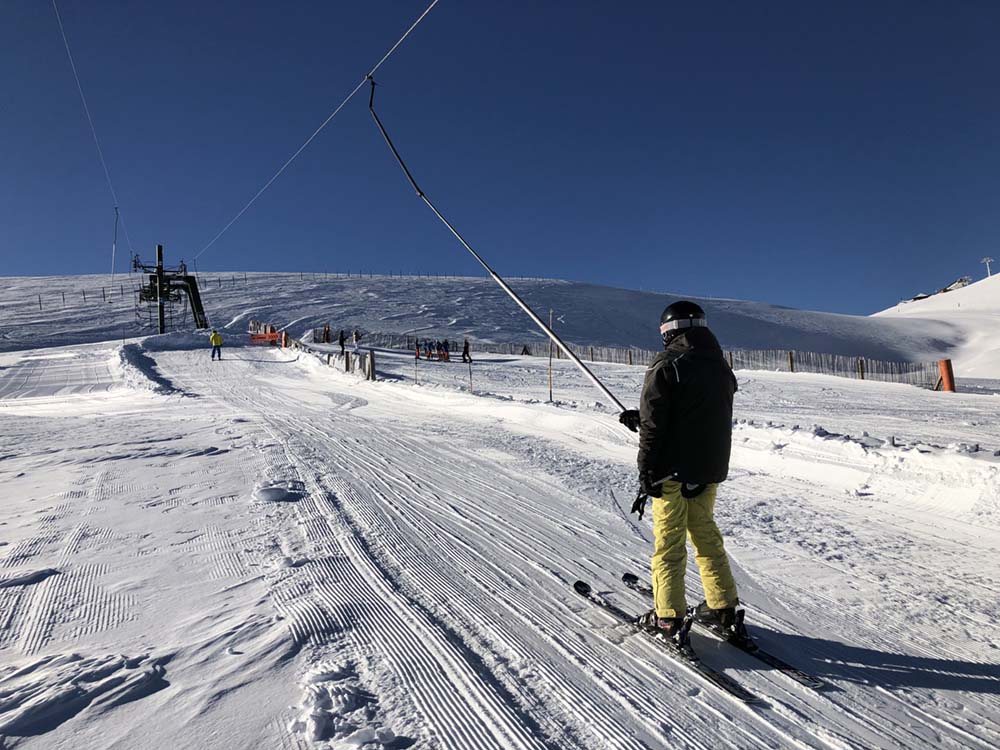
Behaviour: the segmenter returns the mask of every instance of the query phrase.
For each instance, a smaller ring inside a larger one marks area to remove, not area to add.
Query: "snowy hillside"
[[[308,352],[246,347],[230,332],[222,362],[210,362],[203,334],[83,343],[115,336],[132,309],[120,300],[55,309],[55,290],[79,291],[79,279],[19,280],[3,292],[5,351],[0,358],[0,749],[37,750],[280,748],[284,750],[510,750],[681,750],[832,749],[992,750],[1000,744],[1000,663],[996,643],[1000,582],[1000,427],[996,395],[933,392],[903,385],[803,374],[738,372],[732,466],[716,507],[751,630],[763,647],[824,681],[813,689],[702,633],[692,637],[700,656],[760,698],[746,705],[707,683],[573,592],[573,581],[584,578],[631,613],[649,604],[618,581],[624,572],[647,575],[651,525],[631,515],[637,442],[570,362],[556,360],[550,404],[545,359],[476,354],[475,364],[414,361],[410,352],[376,351],[379,381],[367,382]],[[528,338],[527,324],[482,280],[251,278],[248,284],[208,292],[212,319],[239,332],[251,316],[291,324],[294,332],[324,321],[384,331],[452,331],[505,340]],[[749,303],[708,301],[715,326],[751,332],[753,321],[769,320],[782,336],[879,348],[930,346],[937,335],[976,341],[975,315],[991,320],[987,297],[961,326],[887,314],[868,319],[803,313]],[[567,338],[653,345],[627,338],[657,315],[665,297],[540,280],[516,284],[540,307],[554,305]],[[595,373],[628,405],[638,402],[643,369],[594,364]],[[688,601],[702,596],[692,558],[688,560]],[[833,335],[810,332],[824,321],[839,326]],[[23,303],[41,292],[43,312]]]
[[[967,378],[1000,378],[1000,275],[979,281],[959,290],[937,294],[923,300],[901,303],[876,315],[878,320],[905,321],[913,325],[925,325],[934,330],[944,321],[955,330],[955,341],[959,343],[952,355],[957,371]]]
[[[471,336],[483,340],[521,343],[540,340],[542,335],[489,278],[356,277],[346,278],[288,274],[235,274],[201,274],[203,293],[212,324],[243,332],[250,317],[288,326],[295,335],[322,324],[387,333],[421,332],[431,336]],[[797,310],[753,302],[699,298],[724,346],[730,348],[803,350],[891,360],[934,360],[962,346],[969,331],[945,321],[913,321],[906,318],[853,316]],[[107,276],[77,277],[7,278],[0,292],[0,350],[119,339],[136,335],[134,305],[128,276],[111,285]],[[659,348],[658,321],[663,308],[678,297],[565,281],[512,279],[511,284],[540,313],[554,309],[556,331],[568,341],[583,344]]]

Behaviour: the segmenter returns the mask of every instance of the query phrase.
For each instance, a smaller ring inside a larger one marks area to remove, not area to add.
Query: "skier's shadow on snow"
[[[297,358],[285,360],[280,360],[261,358],[247,357],[229,354],[226,360],[229,361],[237,361],[270,364],[290,364],[296,362]]]
[[[863,685],[875,685],[888,688],[896,687],[941,689],[1000,695],[1000,664],[979,663],[952,659],[908,655],[877,650],[826,639],[777,632],[755,625],[753,634],[763,648],[794,661],[795,665],[817,676],[835,681],[845,681]]]

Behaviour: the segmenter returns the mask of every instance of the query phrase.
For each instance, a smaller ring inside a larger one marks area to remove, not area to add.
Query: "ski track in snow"
[[[543,362],[505,357],[476,364],[477,396],[468,395],[458,366],[424,364],[419,388],[405,382],[364,383],[303,353],[227,348],[222,363],[208,363],[206,351],[171,348],[170,338],[123,356],[103,344],[0,373],[0,410],[12,428],[0,451],[0,478],[17,492],[0,523],[0,653],[13,667],[0,669],[0,735],[17,747],[143,747],[151,735],[174,747],[201,747],[210,732],[235,746],[407,748],[991,748],[1000,744],[1000,669],[993,640],[1000,580],[999,462],[971,443],[1000,444],[990,396],[956,396],[942,412],[939,395],[900,386],[742,372],[732,471],[717,506],[750,622],[765,647],[827,680],[831,687],[812,692],[711,639],[695,636],[698,653],[766,699],[765,707],[737,705],[580,600],[570,587],[580,577],[635,611],[649,605],[617,582],[622,572],[646,570],[649,528],[626,517],[636,444],[565,363],[557,363],[558,405],[545,405]],[[615,390],[635,400],[642,370],[602,365],[598,370]],[[413,360],[380,352],[381,371],[404,376]],[[697,577],[689,560],[689,599],[698,597]],[[116,651],[138,656],[106,662]]]

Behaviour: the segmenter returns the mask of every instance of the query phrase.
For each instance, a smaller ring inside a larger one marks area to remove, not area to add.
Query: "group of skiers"
[[[438,341],[424,340],[422,346],[419,338],[415,343],[415,359],[420,359],[422,351],[424,359],[441,361],[445,362],[450,361],[450,342],[446,339]],[[470,344],[468,338],[464,339],[462,354],[462,362],[472,363],[472,359],[470,353]]]
[[[342,328],[336,338],[336,342],[340,345],[341,355],[345,354],[348,336]],[[321,339],[316,343],[332,343],[332,331],[328,322],[323,328]],[[350,336],[350,340],[354,350],[357,354],[362,335],[359,329],[355,329]]]

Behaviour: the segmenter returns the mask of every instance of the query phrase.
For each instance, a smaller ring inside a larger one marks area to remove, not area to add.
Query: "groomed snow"
[[[304,352],[227,346],[222,362],[211,362],[202,338],[173,334],[148,340],[14,352],[0,356],[0,479],[4,487],[0,534],[0,745],[31,749],[263,747],[278,748],[644,749],[649,748],[994,748],[1000,744],[1000,666],[995,643],[1000,577],[1000,400],[989,392],[951,394],[823,376],[740,371],[731,477],[721,488],[718,512],[751,626],[764,646],[830,682],[820,693],[803,688],[723,645],[696,636],[699,653],[766,699],[766,706],[744,707],[697,680],[573,594],[571,583],[584,577],[636,612],[648,604],[616,582],[623,572],[646,570],[651,528],[631,517],[636,441],[566,361],[556,361],[552,404],[543,359],[477,355],[471,376],[463,363],[415,363],[410,353],[377,352],[380,382],[365,382]],[[598,364],[594,369],[626,403],[636,403],[642,369]],[[287,297],[233,319],[296,314]],[[689,601],[700,591],[689,561]]]

